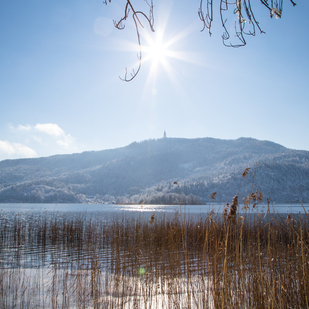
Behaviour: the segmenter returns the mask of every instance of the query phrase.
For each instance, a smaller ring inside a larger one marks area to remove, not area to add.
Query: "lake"
[[[119,213],[124,213],[128,214],[134,212],[141,213],[145,212],[172,213],[179,211],[179,205],[129,205],[107,204],[51,204],[29,203],[0,203],[0,211],[4,212],[20,212],[35,211],[43,212],[41,211],[56,212],[96,212]],[[202,214],[209,213],[212,209],[216,213],[222,213],[225,204],[192,205],[182,205],[182,211],[193,214]],[[289,204],[270,204],[270,208],[271,212],[286,214],[289,213],[293,214],[304,213],[304,209],[300,203],[293,203]],[[255,209],[249,208],[249,212],[257,212],[266,213],[268,206],[265,204],[258,204]],[[309,209],[309,203],[305,203],[304,206],[307,212]],[[242,209],[242,205],[240,205],[239,209]]]
[[[51,264],[51,253],[60,252],[65,252],[64,255],[71,254],[75,255],[76,251],[70,253],[66,252],[67,248],[63,248],[59,249],[55,242],[50,240],[51,236],[42,242],[37,238],[37,234],[47,233],[42,231],[46,229],[50,231],[48,233],[54,233],[53,229],[62,229],[65,224],[69,224],[73,220],[75,225],[82,225],[82,229],[87,229],[89,224],[91,224],[97,227],[95,233],[99,233],[98,229],[104,225],[103,229],[107,229],[110,225],[120,222],[127,224],[134,222],[141,222],[146,223],[154,217],[158,222],[161,220],[168,220],[172,221],[176,218],[188,222],[202,222],[213,212],[213,216],[218,221],[222,221],[222,214],[225,204],[193,205],[180,206],[178,205],[129,205],[107,204],[52,204],[18,203],[7,203],[5,204],[0,204],[0,220],[2,232],[5,230],[7,241],[3,241],[0,245],[0,267],[41,267]],[[275,205],[270,205],[271,214],[277,216],[285,218],[289,214],[296,217],[300,213],[304,216],[304,209],[309,211],[309,204],[304,204],[304,208],[299,204],[277,204]],[[247,214],[247,221],[257,219],[256,214],[264,215],[259,220],[267,221],[267,205],[261,204],[253,208],[248,209]],[[103,246],[100,254],[102,262],[108,260],[106,256],[110,252]],[[84,241],[84,232],[73,236],[77,242]],[[241,205],[238,216],[243,216]],[[18,240],[16,240],[16,230],[20,234]],[[68,240],[62,239],[61,242],[65,242]],[[12,254],[18,251],[18,255]],[[62,237],[72,237],[70,235]]]
[[[279,307],[304,308],[309,290],[307,285],[309,281],[308,250],[309,237],[308,218],[302,206],[297,204],[270,205],[271,216],[267,216],[267,205],[259,205],[254,209],[250,208],[246,216],[241,212],[236,219],[222,217],[224,205],[171,205],[57,204],[0,204],[0,297],[3,308],[181,308],[219,308],[223,307],[261,308],[275,300]],[[309,204],[304,204],[305,210],[309,210]]]

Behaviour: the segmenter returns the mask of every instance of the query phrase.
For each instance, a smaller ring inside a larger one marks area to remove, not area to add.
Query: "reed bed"
[[[155,213],[142,217],[105,217],[83,213],[53,213],[0,215],[0,298],[1,308],[309,308],[309,230],[307,213],[285,217],[268,212],[262,215],[258,213],[238,215],[233,212],[232,203],[229,209],[222,214],[211,212],[204,216],[191,217],[181,212],[168,216]]]

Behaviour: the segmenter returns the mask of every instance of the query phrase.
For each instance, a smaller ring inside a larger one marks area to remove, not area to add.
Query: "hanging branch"
[[[205,0],[207,1],[206,6],[206,14],[204,13],[203,8],[203,0],[201,0],[200,3],[200,7],[198,11],[198,15],[200,19],[203,23],[203,27],[201,31],[204,31],[205,28],[208,29],[210,36],[212,34],[210,30],[213,19],[213,0]]]
[[[153,0],[150,3],[146,0],[144,0],[149,7],[149,12],[148,17],[144,12],[135,10],[130,0],[127,0],[125,7],[124,13],[124,17],[121,18],[118,22],[114,21],[114,26],[119,30],[124,30],[125,26],[124,22],[129,18],[129,14],[132,10],[132,18],[135,26],[139,50],[138,55],[137,53],[138,65],[137,70],[132,69],[129,77],[128,74],[127,67],[125,70],[125,74],[124,78],[120,77],[119,78],[124,81],[128,82],[134,79],[137,75],[140,70],[141,66],[142,58],[142,50],[140,34],[140,27],[144,28],[144,27],[139,17],[140,16],[144,17],[152,32],[156,32],[153,27],[154,23],[153,6]],[[103,4],[107,4],[107,1],[111,2],[111,0],[104,0]]]
[[[250,0],[237,0],[233,2],[229,2],[226,0],[220,0],[220,9],[221,23],[224,30],[222,37],[224,45],[228,47],[240,47],[246,45],[245,35],[255,36],[256,33],[255,28],[257,27],[261,33],[265,33],[261,28],[258,21],[256,19],[254,13],[252,9]],[[230,7],[234,8],[233,13],[237,16],[237,20],[235,23],[235,36],[238,38],[239,42],[238,44],[230,43],[228,45],[227,41],[231,38],[228,30],[226,24],[228,20],[223,18],[224,13],[230,10]],[[282,8],[283,0],[276,1],[272,0],[269,5],[268,0],[260,0],[263,5],[269,10],[271,17],[276,16],[276,18],[281,18],[282,12]],[[249,26],[253,29],[246,30]],[[296,4],[292,1],[293,5]]]
[[[229,0],[218,0],[220,3],[220,11],[221,24],[224,30],[222,36],[223,44],[228,47],[232,47],[236,48],[246,45],[245,35],[255,36],[257,27],[261,33],[265,33],[261,28],[253,12],[251,5],[251,0],[232,0],[230,3]],[[139,17],[143,17],[149,26],[151,31],[154,32],[153,0],[144,0],[149,7],[149,11],[148,15],[141,11],[136,11],[133,6],[130,0],[126,0],[126,3],[124,11],[124,17],[117,22],[114,21],[114,24],[117,29],[122,30],[125,28],[124,22],[129,18],[131,12],[132,18],[135,26],[139,50],[137,55],[138,63],[137,71],[133,69],[129,76],[126,68],[125,76],[121,80],[128,82],[134,79],[140,70],[142,61],[142,52],[140,32],[140,27],[144,28],[144,27]],[[201,31],[207,29],[210,35],[213,19],[213,0],[200,0],[200,6],[198,10],[198,15],[203,24]],[[283,0],[260,0],[261,3],[267,8],[270,13],[270,17],[282,18]],[[234,28],[235,36],[238,40],[238,43],[234,43],[228,42],[231,38],[228,28],[227,23],[229,19],[224,17],[226,13],[231,12],[231,8],[233,10],[231,14],[236,17]],[[103,0],[104,5],[112,1],[110,0]],[[290,1],[294,7],[297,4],[292,0]]]
[[[256,33],[255,28],[257,27],[261,33],[265,33],[261,28],[258,21],[256,19],[252,9],[250,0],[235,0],[230,2],[227,0],[220,0],[220,6],[219,13],[220,11],[221,24],[224,30],[222,36],[223,44],[228,47],[240,47],[246,45],[245,35],[250,35],[255,36]],[[198,11],[198,15],[201,20],[203,24],[202,31],[207,28],[211,36],[211,27],[213,19],[213,0],[200,0],[200,7]],[[274,16],[281,19],[283,7],[283,0],[260,0],[261,3],[269,10],[271,18]],[[239,39],[239,43],[234,43],[228,42],[231,38],[228,28],[227,23],[229,19],[224,17],[225,13],[231,10],[229,9],[233,9],[233,14],[236,15],[237,21],[236,19],[234,28],[235,36]],[[206,4],[206,13],[204,13],[203,8],[203,4]],[[292,0],[290,1],[294,7],[297,4]],[[253,29],[246,30],[249,26]]]
[[[252,18],[249,20],[253,23],[252,24],[257,26],[260,31],[260,33],[266,33],[260,28],[259,23],[255,18],[254,14],[251,7],[251,2],[252,1],[248,0],[248,5],[247,7],[250,13],[249,13]]]

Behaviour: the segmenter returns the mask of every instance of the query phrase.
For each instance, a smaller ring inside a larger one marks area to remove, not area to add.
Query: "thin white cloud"
[[[10,143],[6,141],[1,141],[0,139],[0,153],[7,154],[13,154],[14,152],[14,148],[11,143]]]
[[[11,158],[15,158],[19,157],[26,158],[36,157],[37,155],[36,151],[29,147],[23,144],[17,143],[11,143],[7,141],[1,141],[0,139],[0,154],[5,156],[6,157]]]
[[[73,144],[74,140],[70,134],[66,134],[57,124],[51,123],[47,123],[43,124],[38,124],[33,128],[39,131],[45,133],[53,137],[55,137],[59,138],[56,142],[58,145],[68,149],[72,144]],[[38,141],[38,139],[36,136],[36,140]]]
[[[29,147],[25,145],[17,143],[14,143],[13,146],[16,150],[16,153],[22,155],[22,156],[27,158],[36,157],[37,155],[36,151]]]
[[[64,135],[61,139],[57,140],[57,144],[66,148],[67,148],[72,144],[74,140],[71,136],[70,134],[66,134],[68,135]]]
[[[22,126],[24,125],[20,125],[16,128],[19,130],[24,131],[30,131],[32,127],[30,125]]]
[[[34,141],[35,141],[42,145],[44,144],[41,137],[37,136],[38,135],[33,135],[32,137]]]
[[[65,135],[64,131],[56,124],[50,123],[40,124],[38,123],[34,128],[39,131],[54,136],[60,136]]]
[[[52,123],[38,123],[35,125],[28,125],[30,124],[13,126],[12,124],[9,124],[9,130],[11,134],[10,138],[6,138],[6,141],[1,141],[0,146],[0,160],[6,159],[25,158],[29,157],[46,156],[65,153],[75,152],[79,151],[75,143],[75,139],[70,134],[65,132],[58,124]]]

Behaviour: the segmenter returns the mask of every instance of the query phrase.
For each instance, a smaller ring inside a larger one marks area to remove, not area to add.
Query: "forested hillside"
[[[179,191],[187,204],[203,203],[209,201],[208,196],[213,192],[217,192],[216,201],[230,202],[233,196],[237,194],[240,187],[240,195],[244,196],[251,191],[255,169],[256,165],[256,173],[253,189],[259,188],[265,198],[271,197],[272,201],[280,202],[309,201],[309,152],[292,150],[271,142],[247,138],[242,138],[235,140],[224,140],[209,138],[192,139],[170,138],[161,139],[135,142],[125,147],[111,150],[95,151],[69,155],[59,155],[50,157],[30,159],[8,160],[0,161],[0,202],[49,202],[54,203],[67,202],[74,203],[83,202],[102,203],[106,202],[133,203],[154,203],[171,204],[179,202]],[[248,177],[242,178],[242,173],[247,167],[251,168]]]

